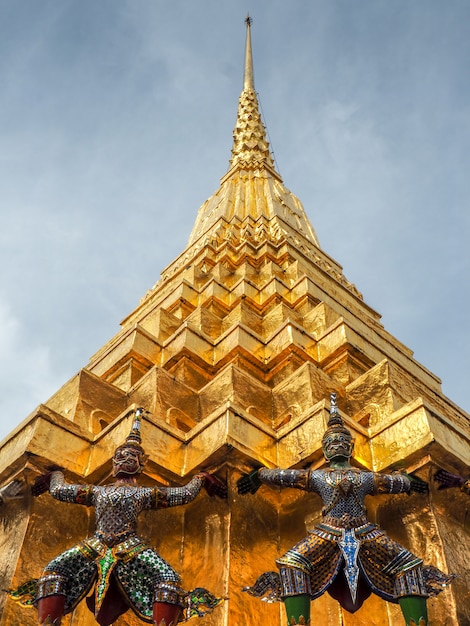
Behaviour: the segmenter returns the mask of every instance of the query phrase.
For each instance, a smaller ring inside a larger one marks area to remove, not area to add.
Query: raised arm
[[[253,494],[258,490],[262,483],[285,487],[290,487],[308,491],[309,476],[310,472],[306,470],[274,469],[260,468],[242,476],[237,482],[238,493],[242,495],[249,493]]]
[[[396,494],[405,493],[409,494],[413,491],[420,493],[427,493],[429,489],[428,483],[422,480],[418,477],[411,474],[402,473],[386,474],[374,473],[373,490],[373,494]]]
[[[258,471],[258,476],[261,482],[267,484],[276,485],[282,487],[289,487],[304,490],[308,490],[308,481],[310,472],[307,470],[279,469],[269,469],[263,468]]]
[[[204,487],[210,496],[216,495],[222,498],[227,498],[227,493],[226,486],[216,477],[205,472],[200,472],[193,477],[187,484],[181,487],[160,487],[156,488],[156,495],[155,508],[163,508],[182,505],[192,502]]]
[[[53,471],[43,476],[40,476],[36,481],[32,489],[33,496],[38,496],[48,489],[51,495],[56,499],[64,502],[80,504],[90,506],[93,504],[93,485],[81,484],[70,484],[66,482],[62,471]]]

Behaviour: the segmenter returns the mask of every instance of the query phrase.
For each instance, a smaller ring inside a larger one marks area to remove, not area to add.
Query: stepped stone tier
[[[120,331],[91,358],[90,362],[1,443],[0,466],[2,485],[15,477],[30,483],[51,464],[65,468],[67,480],[100,483],[109,480],[113,450],[129,433],[132,408],[144,406],[143,444],[149,456],[143,484],[181,484],[199,469],[210,470],[229,483],[230,494],[227,502],[202,495],[185,507],[149,513],[142,519],[141,532],[182,575],[185,586],[203,585],[228,600],[199,623],[216,626],[285,625],[283,605],[263,603],[240,591],[263,571],[275,569],[275,559],[319,520],[321,502],[314,494],[263,487],[254,496],[237,496],[235,484],[241,473],[262,464],[268,467],[320,467],[323,463],[321,440],[327,422],[329,392],[337,392],[340,414],[356,438],[353,464],[376,471],[411,470],[432,483],[430,495],[377,497],[369,501],[369,518],[383,526],[390,536],[441,569],[460,575],[450,588],[428,603],[431,623],[442,625],[470,624],[470,522],[467,517],[469,497],[457,490],[438,491],[431,478],[437,467],[467,475],[470,462],[470,416],[442,394],[440,380],[413,358],[413,352],[384,329],[379,314],[370,308],[335,260],[322,250],[301,202],[285,187],[271,155],[254,88],[250,30],[248,22],[243,91],[240,96],[230,167],[216,192],[201,206],[186,249],[162,273],[160,279],[122,323]],[[2,507],[1,588],[11,588],[39,574],[50,559],[91,532],[93,525],[88,508],[57,503],[47,494],[33,500],[29,495]],[[327,593],[311,605],[314,626],[401,624],[400,608],[372,596],[356,614],[345,613]],[[0,626],[36,624],[36,612],[20,606],[3,595]],[[95,623],[84,602],[63,623],[85,626]],[[140,623],[130,611],[115,623],[122,626]]]

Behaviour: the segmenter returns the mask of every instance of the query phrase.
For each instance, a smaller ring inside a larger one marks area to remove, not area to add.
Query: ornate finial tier
[[[240,96],[236,123],[233,134],[234,139],[229,170],[222,179],[220,188],[200,208],[189,242],[190,247],[204,236],[213,238],[226,224],[237,228],[243,233],[242,240],[246,240],[246,233],[268,233],[265,237],[274,241],[269,233],[276,233],[276,244],[281,236],[291,238],[299,234],[318,249],[319,245],[314,231],[299,200],[283,185],[280,175],[276,172],[267,137],[266,130],[262,122],[257,95],[254,88],[252,51],[251,44],[251,17],[247,16],[245,21],[247,26],[243,90]]]
[[[261,119],[259,109],[259,105],[256,93],[253,88],[245,87],[239,99],[238,112],[237,119],[233,134],[234,141],[232,149],[232,157],[230,161],[231,170],[237,166],[246,169],[252,169],[263,165],[267,165],[274,170],[274,162],[270,152],[269,145],[266,135],[266,131]]]
[[[236,167],[251,168],[261,165],[267,165],[274,170],[274,162],[270,152],[266,134],[266,130],[262,122],[256,93],[254,85],[254,77],[251,38],[251,30],[252,18],[248,15],[245,21],[247,29],[246,35],[245,64],[243,90],[240,96],[236,123],[233,134],[234,141],[232,151],[232,157],[230,161],[230,172]]]

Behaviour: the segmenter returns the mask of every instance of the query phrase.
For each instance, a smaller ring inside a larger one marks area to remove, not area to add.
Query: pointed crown
[[[330,434],[340,432],[345,434],[352,439],[352,435],[349,429],[345,425],[339,413],[337,403],[337,396],[336,392],[330,393],[330,412],[326,431],[325,432],[323,438],[324,439]]]
[[[141,432],[141,416],[144,411],[142,408],[137,408],[135,412],[134,418],[130,432],[126,439],[125,443],[121,444],[120,448],[129,447],[133,447],[138,449],[143,452]]]

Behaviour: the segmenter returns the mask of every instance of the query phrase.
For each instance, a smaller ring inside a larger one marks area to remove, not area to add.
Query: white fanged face
[[[351,458],[354,442],[349,434],[338,432],[336,433],[329,433],[323,440],[322,444],[324,456],[328,460],[341,457],[347,459]]]
[[[117,448],[113,457],[113,475],[116,476],[119,474],[134,475],[140,472],[142,468],[141,461],[141,454],[136,448],[130,447]]]

